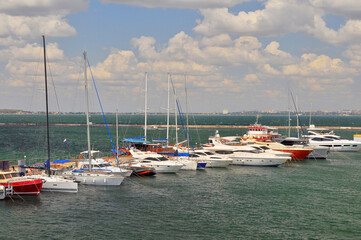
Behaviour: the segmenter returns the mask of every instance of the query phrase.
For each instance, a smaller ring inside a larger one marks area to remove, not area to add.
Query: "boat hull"
[[[62,177],[53,176],[47,177],[49,176],[38,176],[38,177],[43,179],[44,181],[41,191],[44,192],[60,192],[73,193],[77,193],[78,191],[78,183],[77,183],[72,180],[61,178]]]
[[[293,149],[283,149],[271,148],[274,150],[289,153],[291,153],[291,158],[294,160],[301,160],[306,159],[309,154],[314,150],[310,149],[299,149],[295,150]]]
[[[224,168],[230,165],[231,163],[232,165],[233,160],[206,160],[207,162],[206,168]]]
[[[309,159],[326,159],[329,153],[330,152],[328,148],[324,147],[313,147],[313,151],[306,157]]]
[[[121,184],[124,179],[124,178],[120,176],[118,177],[104,177],[106,178],[99,176],[82,176],[76,175],[78,176],[74,176],[75,181],[79,183],[79,184],[90,185],[109,186],[117,186]]]
[[[232,164],[232,165],[249,166],[271,167],[277,167],[282,164],[286,162],[289,158],[286,157],[282,158],[248,158],[230,157],[233,159]]]
[[[27,180],[17,181],[12,181],[8,183],[0,183],[2,185],[6,187],[11,186],[13,187],[13,191],[15,195],[35,195],[35,196],[39,195],[43,185],[43,180],[39,179],[25,179]]]

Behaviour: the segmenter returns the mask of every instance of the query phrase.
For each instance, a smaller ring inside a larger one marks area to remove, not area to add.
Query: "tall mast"
[[[91,150],[90,135],[90,131],[89,112],[89,100],[88,93],[87,74],[87,54],[84,50],[83,54],[84,58],[84,70],[85,88],[86,106],[86,111],[87,129],[87,135],[88,151],[89,169],[89,171],[92,171],[91,158]]]
[[[145,108],[144,112],[145,114],[145,118],[144,129],[145,141],[147,141],[147,93],[148,89],[146,88],[148,88],[147,83],[148,82],[147,79],[147,72],[145,72]]]
[[[118,161],[119,143],[118,145],[119,140],[118,133],[118,109],[116,109],[116,157]]]
[[[178,109],[177,104],[177,100],[176,91],[174,87],[174,96],[175,112],[175,134],[177,149],[178,147],[178,134],[177,127],[178,129],[177,122],[177,113]]]
[[[288,137],[290,137],[291,121],[290,114],[291,116],[291,109],[290,104],[291,106],[290,101],[290,91],[289,80],[288,82]]]
[[[46,102],[46,117],[47,135],[47,149],[48,153],[47,166],[48,175],[50,178],[50,144],[49,129],[49,125],[48,100],[48,94],[47,81],[47,77],[46,58],[46,50],[45,41],[45,37],[44,35],[42,36],[43,40],[44,59],[44,66],[45,84]]]
[[[186,81],[187,83],[187,75],[185,75],[185,90],[186,106],[186,126],[187,140],[187,144],[188,152],[189,154],[189,149],[190,145],[189,140],[189,130],[188,123],[189,125],[188,116],[188,103],[187,88]]]
[[[167,141],[167,146],[169,146],[169,127],[170,111],[170,100],[169,96],[170,80],[170,73],[168,73],[168,81],[167,96],[168,96],[167,99],[167,131],[166,135]]]

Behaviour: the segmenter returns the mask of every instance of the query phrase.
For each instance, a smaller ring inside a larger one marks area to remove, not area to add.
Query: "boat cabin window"
[[[214,153],[210,152],[205,152],[205,154],[210,155],[214,155]]]
[[[5,178],[9,179],[10,177],[11,179],[11,174],[9,173],[10,174],[5,174]]]
[[[166,161],[169,160],[165,157],[159,157],[158,160],[162,161]]]
[[[102,163],[104,164],[99,164],[99,167],[108,167],[112,165],[108,163]]]
[[[14,177],[19,177],[20,176],[19,173],[11,173],[11,176]]]
[[[0,179],[5,179],[5,176],[2,174],[0,174]]]
[[[339,138],[331,136],[326,136],[328,137],[324,137],[331,140],[339,140]]]
[[[157,161],[158,161],[158,159],[153,157],[148,157],[144,159],[148,160]]]
[[[234,152],[232,151],[216,151],[216,153],[221,154],[231,154]]]
[[[189,154],[189,157],[199,157],[199,155],[195,154]]]
[[[321,138],[312,138],[313,141],[323,141],[325,139]]]
[[[271,149],[269,147],[265,146],[260,146],[260,148],[266,150]]]

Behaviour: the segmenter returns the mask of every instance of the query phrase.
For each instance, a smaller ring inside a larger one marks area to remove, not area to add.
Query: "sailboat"
[[[130,149],[130,152],[134,159],[131,166],[144,166],[151,167],[155,169],[156,173],[175,173],[179,171],[184,165],[178,161],[171,160],[155,152],[148,151],[147,147],[146,147],[145,151],[141,151],[138,149]],[[141,138],[141,142],[143,145],[147,146],[147,98],[148,84],[147,73],[145,73],[145,109],[144,116],[145,114],[144,125],[144,138]]]
[[[97,172],[99,171],[93,171],[92,166],[92,153],[90,139],[90,133],[89,110],[88,90],[87,77],[87,56],[86,52],[83,53],[84,61],[84,70],[85,86],[86,108],[87,132],[87,139],[88,149],[87,154],[89,163],[88,167],[90,168],[87,170],[74,170],[70,172],[65,172],[62,174],[73,177],[75,180],[81,184],[90,185],[101,185],[116,186],[121,184],[125,177],[118,175],[104,173],[103,171]]]
[[[49,132],[48,101],[47,78],[46,57],[46,53],[45,36],[42,36],[43,40],[44,58],[45,85],[46,104],[47,134],[47,141],[48,159],[45,165],[46,169],[47,175],[29,175],[25,177],[32,179],[43,179],[44,182],[42,186],[42,191],[61,192],[65,192],[74,193],[78,192],[78,183],[74,182],[73,180],[67,179],[61,176],[55,175],[51,175],[50,162],[50,149]]]

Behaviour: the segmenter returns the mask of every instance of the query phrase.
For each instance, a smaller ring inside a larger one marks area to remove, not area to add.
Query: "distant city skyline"
[[[229,0],[225,1],[205,0],[186,1],[154,0],[71,0],[56,1],[17,0],[1,2],[0,8],[0,109],[17,109],[25,111],[44,111],[45,107],[42,35],[46,37],[47,47],[50,111],[57,112],[84,112],[85,106],[82,52],[87,51],[92,71],[87,74],[90,85],[94,76],[104,112],[144,112],[144,87],[145,71],[148,75],[148,107],[150,112],[167,112],[167,81],[169,72],[182,108],[186,112],[185,83],[187,91],[189,112],[208,113],[255,111],[294,111],[297,104],[299,111],[337,111],[341,109],[358,111],[361,107],[360,94],[361,84],[361,3],[356,0],[341,1],[335,0]],[[101,112],[94,87],[90,87],[90,111]],[[170,110],[174,112],[173,89],[171,85]]]

